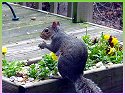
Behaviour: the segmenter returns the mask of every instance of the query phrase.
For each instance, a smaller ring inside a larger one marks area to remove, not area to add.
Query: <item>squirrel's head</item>
[[[60,26],[59,22],[55,23],[57,22],[53,22],[51,26],[47,27],[41,32],[40,37],[43,39],[47,40],[51,39],[52,36],[57,32],[58,32],[59,26]]]

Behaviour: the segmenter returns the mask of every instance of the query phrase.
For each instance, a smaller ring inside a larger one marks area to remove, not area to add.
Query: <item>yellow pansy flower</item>
[[[109,50],[108,54],[113,54],[116,50],[113,46],[113,48],[110,47],[110,52]]]
[[[2,54],[4,54],[4,56],[7,52],[7,48],[6,47],[2,47]]]
[[[50,55],[51,56],[53,60],[57,60],[58,58],[55,53],[51,52]]]
[[[115,46],[118,42],[118,39],[115,37],[112,38],[112,42]]]
[[[104,34],[104,38],[105,40],[109,40],[110,36],[111,35],[106,34],[105,36]]]

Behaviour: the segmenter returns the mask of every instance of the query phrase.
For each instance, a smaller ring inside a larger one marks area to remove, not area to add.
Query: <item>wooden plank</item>
[[[73,3],[69,2],[68,5],[67,16],[72,18],[73,7]]]
[[[50,5],[50,12],[57,14],[57,9],[58,3],[54,2],[51,2]]]
[[[31,83],[27,83],[23,85],[21,85],[18,83],[14,83],[9,81],[9,78],[3,77],[2,81],[3,87],[3,92],[14,93],[14,92],[33,93],[51,93],[49,92],[58,93],[69,93],[67,92],[71,93],[74,92],[75,94],[75,90],[73,85],[69,80],[61,79],[62,78],[58,79],[50,79],[37,82]],[[118,93],[122,93],[123,91],[123,64],[116,64],[110,67],[111,68],[105,69],[99,68],[95,70],[96,69],[92,70],[84,71],[84,76],[87,78],[91,79],[95,83],[101,88],[103,92],[112,93],[116,92]]]
[[[49,53],[49,51],[45,50],[46,51],[42,50],[43,51],[39,50],[37,51],[34,50],[38,45],[41,41],[38,41],[37,43],[37,39],[40,39],[39,35],[42,30],[47,26],[52,25],[50,24],[54,21],[59,21],[61,22],[61,26],[64,30],[66,32],[69,34],[69,33],[73,33],[69,35],[72,35],[77,36],[80,40],[82,35],[85,35],[86,28],[85,30],[83,23],[71,23],[73,22],[69,19],[66,19],[61,17],[52,15],[50,14],[39,12],[35,10],[24,8],[23,8],[20,6],[12,5],[18,14],[20,14],[20,21],[14,22],[8,19],[5,18],[7,17],[3,17],[3,25],[2,27],[3,31],[3,35],[2,42],[3,40],[3,45],[17,43],[17,44],[16,46],[8,46],[9,50],[7,51],[9,52],[7,55],[8,60],[12,60],[16,59],[20,60],[25,59],[29,59],[33,57],[40,57],[42,54]],[[88,35],[89,33],[92,37],[99,36],[103,32],[109,34],[111,34],[117,37],[121,41],[123,41],[121,35],[122,37],[122,32],[120,32],[120,33],[114,30],[104,27],[98,27],[95,25],[90,25],[89,23],[88,28]],[[25,43],[20,46],[18,43],[21,41],[29,40],[31,42],[32,39],[36,41],[35,42],[26,44],[27,43]],[[35,16],[36,18],[37,19],[33,21],[29,19],[32,17]],[[9,13],[9,9],[6,13],[3,8],[3,11],[8,15]],[[21,11],[26,11],[26,13],[24,12],[18,12]],[[4,6],[5,9],[8,6]],[[15,53],[12,52],[16,51],[15,52]],[[24,15],[26,16],[23,16]],[[22,16],[24,17],[21,17]],[[32,47],[34,48],[31,48]],[[16,52],[17,51],[19,52]],[[29,56],[30,55],[32,56]]]
[[[91,2],[87,3],[89,2],[85,3],[86,2],[82,3],[80,3],[82,2],[78,3],[78,10],[77,8],[78,16],[77,15],[78,21],[82,20],[83,22],[86,21],[84,22],[88,21],[86,22],[92,22],[93,12],[93,2],[89,3]]]
[[[78,3],[74,2],[76,3],[73,3],[73,19],[74,17],[73,22],[92,22],[93,10],[93,3],[80,2]]]
[[[21,5],[26,6],[27,5],[26,2],[22,2],[24,3]]]
[[[33,42],[29,40],[29,42],[27,43],[25,43],[21,45],[19,43],[19,45],[17,44],[16,46],[12,46],[8,47],[8,52],[6,56],[8,60],[12,60],[17,59],[19,60],[24,59],[26,60],[32,58],[39,57],[44,54],[46,53],[50,53],[49,52],[47,49],[43,50],[38,50],[37,48],[38,44],[42,42],[42,38],[41,40],[34,39],[34,42]],[[101,32],[100,30],[99,32],[99,28],[98,28],[95,30],[95,28],[90,29],[92,28],[88,29],[88,34],[92,35],[91,36],[91,37],[95,37],[96,34],[96,37],[100,37],[100,36],[102,32],[106,33],[110,33],[108,32],[106,32],[102,30],[101,29],[100,27]],[[74,32],[67,33],[70,34],[71,37],[73,35],[79,38],[80,40],[81,38],[81,36],[86,34],[85,33],[86,30],[85,29],[83,30],[77,30]],[[111,34],[114,34],[114,31],[110,31]],[[95,31],[97,32],[92,33],[93,30]],[[119,35],[119,33],[115,34],[118,35]],[[28,56],[31,55],[33,56]]]
[[[42,10],[42,3],[40,1],[39,3],[38,7],[39,5],[38,9]]]

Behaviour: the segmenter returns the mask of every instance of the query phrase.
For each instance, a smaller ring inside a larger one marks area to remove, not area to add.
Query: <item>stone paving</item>
[[[81,23],[71,23],[73,22],[69,19],[68,19],[50,14],[49,14],[35,10],[30,9],[22,7],[18,5],[12,5],[18,17],[20,17],[20,20],[18,21],[12,21],[12,15],[9,9],[6,5],[3,5],[2,8],[2,13],[3,11],[2,18],[3,25],[2,28],[2,44],[8,48],[7,58],[9,61],[16,60],[25,60],[40,57],[44,54],[47,53],[49,53],[49,51],[45,49],[44,50],[40,50],[38,47],[38,44],[43,41],[39,36],[41,30],[42,31],[46,26],[50,25],[54,21],[59,21],[64,29],[64,31],[72,36],[75,36],[79,38],[80,39],[82,35],[85,35],[86,31],[85,33],[86,29],[82,26],[85,26]],[[87,33],[91,35],[93,37],[100,36],[101,33],[110,34],[115,36],[118,37],[119,41],[123,41],[122,36],[122,31],[112,29],[105,27],[100,26],[91,24],[89,24],[87,30],[89,31]],[[33,17],[37,18],[35,20],[31,20],[32,16]],[[50,41],[46,42],[49,43],[49,42]]]

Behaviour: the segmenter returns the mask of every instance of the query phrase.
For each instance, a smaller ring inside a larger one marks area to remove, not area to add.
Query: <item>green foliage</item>
[[[49,76],[59,75],[57,74],[58,72],[57,65],[57,61],[53,60],[51,55],[47,54],[45,54],[42,59],[43,60],[41,60],[38,62],[34,64],[32,64],[29,66],[28,73],[27,75],[32,78],[37,79],[44,79],[49,78]],[[15,61],[9,62],[4,58],[2,61],[2,71],[3,75],[7,77],[16,76],[17,74],[17,73],[21,72],[22,69],[24,65],[24,63],[19,61]]]
[[[3,66],[2,71],[3,75],[8,77],[15,76],[16,76],[17,72],[20,72],[21,71],[23,66],[24,66],[22,62],[16,61],[9,62],[5,59],[3,59],[2,62],[2,68]]]
[[[101,61],[106,64],[106,63],[111,62],[115,64],[122,63],[123,58],[123,54],[122,50],[119,50],[120,45],[119,44],[119,43],[113,47],[117,50],[113,53],[113,55],[107,53],[107,50],[110,46],[107,39],[106,41],[104,38],[103,32],[102,35],[101,34],[100,38],[96,39],[98,38],[94,38],[93,41],[91,37],[90,39],[90,35],[88,35],[82,36],[83,41],[85,42],[88,48],[88,58],[86,66],[86,70],[90,69],[88,68],[95,65],[96,63]],[[97,42],[94,42],[95,41]]]
[[[57,65],[57,61],[56,61],[51,58],[53,57],[48,54],[47,54],[43,56],[43,60],[46,64],[46,65],[51,71],[54,70],[54,69]]]
[[[29,70],[29,74],[28,72],[29,77],[35,78],[36,79],[38,75],[38,66],[37,68],[36,64],[32,64],[28,67],[30,67]]]
[[[115,47],[112,48],[115,48],[115,52],[111,53],[108,53],[110,52],[106,50],[109,48],[111,48],[110,45],[109,41],[107,39],[106,41],[102,32],[102,36],[101,34],[100,38],[94,38],[92,41],[92,39],[86,32],[86,35],[81,37],[86,44],[88,49],[88,58],[86,66],[86,70],[88,70],[90,67],[95,66],[96,63],[101,61],[106,64],[106,63],[111,62],[115,64],[122,63],[123,59],[123,53],[121,49],[120,50],[120,45],[119,43],[113,46]],[[32,64],[30,65],[28,71],[28,75],[27,73],[28,77],[30,77],[36,79],[46,79],[50,77],[50,76],[54,76],[58,75],[57,62],[57,60],[54,60],[55,55],[51,54],[46,54],[41,58],[43,59],[37,62],[38,63]],[[19,61],[15,61],[9,62],[5,59],[7,58],[3,58],[2,63],[2,72],[4,76],[8,77],[15,76],[21,71],[24,66],[24,63]]]
[[[86,36],[82,36],[83,41],[88,45],[89,45],[93,44],[91,42],[90,35],[84,35]]]
[[[28,73],[29,77],[31,77],[35,79],[44,79],[49,78],[49,76],[53,75],[57,75],[58,70],[57,69],[57,61],[56,61],[51,58],[53,57],[48,54],[45,54],[42,59],[43,60],[41,60],[36,64],[31,64],[29,70],[29,75]]]

